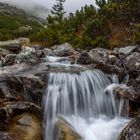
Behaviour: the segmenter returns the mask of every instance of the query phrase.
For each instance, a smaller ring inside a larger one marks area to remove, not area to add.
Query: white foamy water
[[[67,65],[65,64],[69,65],[70,63],[69,58],[67,57],[57,57],[51,56],[47,56],[46,59],[46,61],[50,63],[51,65],[52,63],[54,64],[65,65],[63,64]]]
[[[59,73],[55,72],[51,72],[49,75],[48,86],[46,90],[46,94],[44,96],[43,100],[44,112],[44,116],[45,140],[58,140],[60,135],[59,130],[56,124],[58,119],[59,115],[63,116],[72,126],[76,132],[80,134],[84,140],[117,140],[119,133],[123,128],[129,121],[127,118],[127,114],[124,106],[127,102],[123,99],[119,99],[114,96],[112,92],[112,88],[117,85],[118,81],[117,77],[113,75],[108,76],[99,70],[87,70],[87,71],[76,73],[67,73],[63,72]]]
[[[101,115],[96,118],[92,117],[93,118],[87,118],[90,120],[88,120],[84,118],[72,116],[70,117],[65,117],[66,119],[74,128],[83,138],[85,140],[117,140],[118,137],[120,132],[123,128],[129,121],[129,120],[124,118],[118,117],[117,117],[110,119],[109,117]]]

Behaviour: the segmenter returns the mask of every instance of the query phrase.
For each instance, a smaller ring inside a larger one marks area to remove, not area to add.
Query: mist
[[[0,0],[0,2],[8,3],[9,5],[16,6],[18,8],[20,8],[26,11],[27,12],[31,13],[31,14],[45,19],[46,17],[50,12],[49,8],[47,7],[49,7],[46,2],[46,0],[38,0],[40,1],[36,0],[27,0],[29,1],[25,0]]]
[[[65,11],[69,12],[73,12],[77,10],[77,9],[81,9],[81,7],[82,7],[87,4],[87,5],[91,5],[89,4],[95,5],[95,0],[66,0],[65,4],[64,2]],[[46,2],[48,6],[49,7],[51,8],[55,2],[55,0],[47,0],[48,1]],[[47,1],[45,0],[43,0],[41,1]]]
[[[0,2],[2,2],[10,4],[10,5],[18,7],[25,10],[25,11],[34,12],[34,14],[43,18],[46,18],[47,14],[51,13],[50,12],[51,7],[52,9],[53,4],[55,4],[55,0],[27,0],[29,1],[25,0],[0,0]],[[74,12],[78,9],[79,9],[86,4],[88,5],[92,4],[95,5],[95,0],[66,0],[65,4],[64,5],[65,10],[68,14],[70,12]]]

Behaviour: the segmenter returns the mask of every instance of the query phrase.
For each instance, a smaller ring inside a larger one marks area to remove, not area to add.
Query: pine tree
[[[107,5],[107,1],[105,0],[95,0],[97,5],[100,7],[98,8],[102,8],[106,3]]]
[[[63,5],[65,1],[66,0],[56,0],[56,4],[53,5],[51,12],[54,17],[55,20],[59,22],[63,20],[61,19],[63,19],[66,12],[64,10],[64,6]]]

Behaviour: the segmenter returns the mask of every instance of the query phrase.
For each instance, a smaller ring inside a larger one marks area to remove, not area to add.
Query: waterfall
[[[128,121],[126,114],[124,111],[123,105],[126,103],[123,99],[116,99],[109,87],[112,83],[117,84],[118,80],[115,75],[109,76],[105,75],[104,73],[99,70],[88,70],[77,73],[54,72],[50,72],[49,76],[48,85],[47,90],[46,88],[46,93],[43,98],[44,116],[44,122],[45,140],[58,140],[59,131],[56,125],[59,115],[63,116],[83,138],[85,140],[117,140],[119,132],[125,125]]]

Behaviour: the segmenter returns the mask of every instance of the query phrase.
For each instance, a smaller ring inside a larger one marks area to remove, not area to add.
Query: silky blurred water
[[[124,106],[127,102],[123,99],[119,99],[114,97],[112,90],[113,86],[119,86],[117,76],[113,75],[108,76],[99,70],[89,70],[77,73],[54,72],[50,72],[49,76],[48,85],[47,89],[43,99],[44,115],[45,140],[58,140],[60,133],[59,129],[56,124],[60,115],[64,117],[73,127],[74,130],[81,135],[84,140],[117,140],[120,131],[129,121],[127,118],[127,114],[125,110]]]

